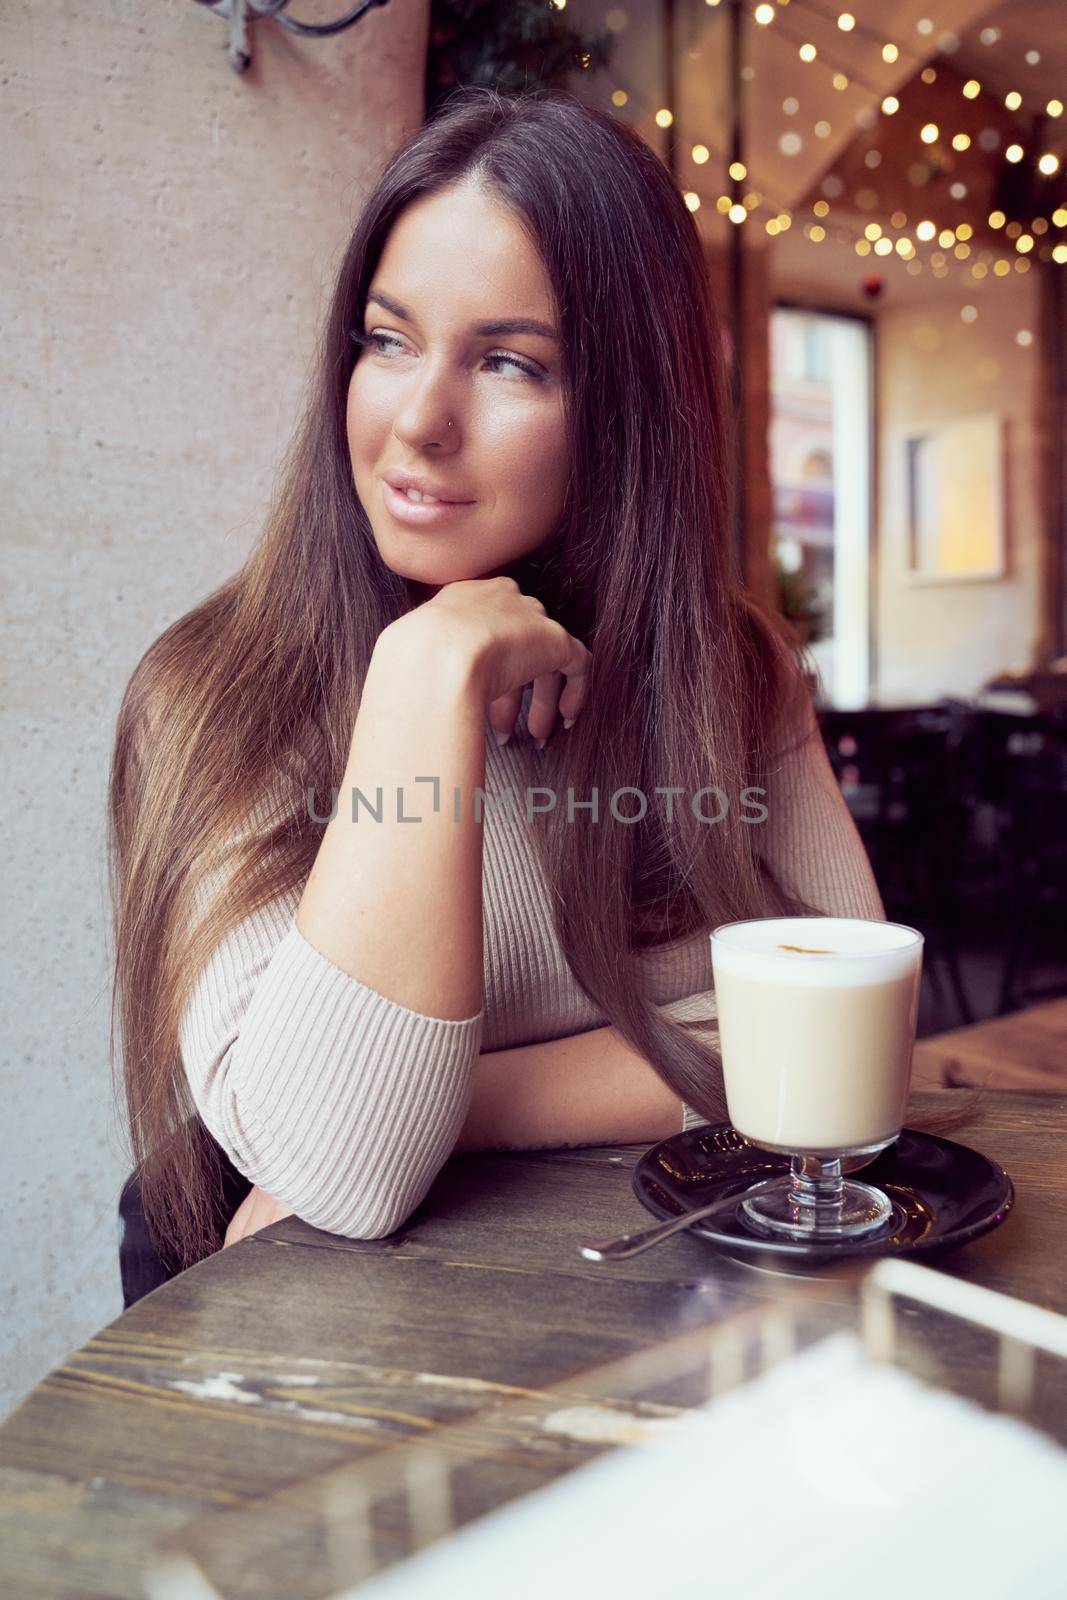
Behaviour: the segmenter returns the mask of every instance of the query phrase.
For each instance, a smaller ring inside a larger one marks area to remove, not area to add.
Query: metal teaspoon
[[[726,1203],[730,1197],[719,1195],[717,1199],[700,1208],[683,1214],[641,1232],[625,1234],[617,1239],[580,1247],[580,1254],[587,1259],[598,1261],[623,1259],[637,1254],[666,1239],[695,1221],[703,1218]]]

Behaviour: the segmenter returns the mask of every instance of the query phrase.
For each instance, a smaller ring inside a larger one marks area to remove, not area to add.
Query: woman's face
[[[512,212],[478,185],[466,183],[415,202],[395,221],[369,288],[362,332],[375,337],[359,351],[348,391],[347,434],[354,482],[385,565],[409,580],[416,599],[423,600],[447,582],[496,574],[539,547],[552,535],[562,510],[568,470],[559,345],[553,294],[539,256]],[[451,505],[417,505],[386,480],[410,474]]]

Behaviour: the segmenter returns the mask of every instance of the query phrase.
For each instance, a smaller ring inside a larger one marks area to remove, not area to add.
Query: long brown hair
[[[724,1113],[719,1075],[692,1027],[667,1021],[646,996],[639,954],[737,918],[820,911],[793,897],[758,858],[759,828],[741,821],[740,789],[759,784],[811,707],[798,659],[780,623],[744,594],[731,557],[731,420],[724,396],[721,347],[698,230],[666,170],[638,134],[555,90],[513,99],[482,89],[460,91],[391,159],[362,209],[339,270],[302,421],[291,446],[262,538],[240,571],[154,641],[131,676],[118,719],[108,798],[116,963],[111,1025],[120,1014],[122,1074],[145,1212],[160,1249],[181,1267],[219,1247],[223,1222],[217,1156],[196,1116],[178,1049],[183,1008],[211,950],[234,924],[307,878],[323,835],[307,798],[340,785],[370,654],[381,630],[413,605],[407,582],[384,565],[354,487],[346,435],[347,394],[366,291],[390,229],[408,203],[462,180],[479,181],[516,212],[541,256],[556,295],[571,471],[559,527],[514,573],[593,654],[588,701],[572,730],[548,743],[537,782],[563,774],[578,796],[670,784],[687,795],[715,785],[731,799],[724,822],[708,827],[683,803],[670,823],[652,804],[641,823],[594,825],[584,811],[569,823],[560,808],[536,817],[535,834],[563,948],[578,983],[680,1097],[713,1119]],[[198,890],[229,861],[229,889],[197,923]],[[308,755],[307,728],[318,730],[318,759]]]

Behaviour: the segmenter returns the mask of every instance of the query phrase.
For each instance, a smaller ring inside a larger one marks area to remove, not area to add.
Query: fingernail
[[[547,742],[545,738],[535,739],[535,744],[539,750],[543,750]]]
[[[494,728],[493,732],[498,746],[502,746],[507,743],[510,737],[510,732],[503,732]]]
[[[570,728],[574,723],[576,719],[572,717],[570,718],[564,718],[563,725],[565,730]]]

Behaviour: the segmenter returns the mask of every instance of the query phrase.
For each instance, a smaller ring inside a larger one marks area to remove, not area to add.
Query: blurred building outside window
[[[834,707],[853,709],[868,704],[870,684],[870,560],[872,521],[872,361],[870,325],[859,318],[781,307],[772,314],[770,463],[773,497],[772,549],[778,573],[781,607],[805,639],[820,676],[819,697]]]

